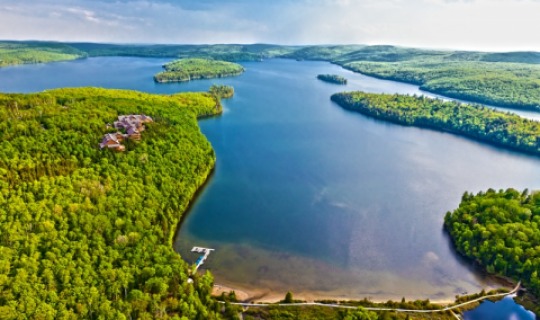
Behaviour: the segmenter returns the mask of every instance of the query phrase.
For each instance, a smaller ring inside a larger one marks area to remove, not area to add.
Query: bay
[[[540,162],[538,158],[498,148],[446,133],[391,124],[346,111],[331,102],[329,98],[332,93],[346,90],[429,95],[414,86],[362,76],[325,62],[299,62],[288,60],[272,60],[261,63],[244,63],[247,72],[238,77],[169,84],[155,84],[151,77],[167,59],[108,57],[41,65],[19,66],[0,69],[0,92],[32,92],[59,87],[91,86],[131,89],[157,93],[172,93],[182,91],[206,91],[213,83],[234,85],[236,96],[225,102],[224,116],[199,121],[201,129],[211,142],[218,156],[215,172],[183,221],[175,241],[175,247],[186,260],[194,262],[197,257],[188,252],[193,245],[216,248],[204,266],[212,271],[217,283],[262,294],[283,296],[288,289],[303,297],[398,299],[430,299],[434,301],[452,300],[455,295],[498,286],[497,282],[475,269],[454,252],[450,240],[442,228],[443,215],[457,206],[464,191],[475,192],[489,188],[540,189]],[[316,74],[338,74],[350,79],[345,87],[316,80]],[[538,115],[523,113],[533,118]]]

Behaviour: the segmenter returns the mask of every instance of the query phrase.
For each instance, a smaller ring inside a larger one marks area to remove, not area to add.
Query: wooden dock
[[[201,247],[193,247],[191,251],[192,252],[198,253],[202,253],[203,255],[200,256],[197,261],[195,266],[194,271],[197,271],[200,266],[204,263],[212,251],[214,251],[214,249]]]

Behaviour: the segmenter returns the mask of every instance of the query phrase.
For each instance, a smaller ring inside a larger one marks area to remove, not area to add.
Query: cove
[[[204,266],[212,271],[218,283],[245,290],[283,297],[288,289],[297,296],[316,297],[394,299],[411,299],[452,300],[456,294],[471,293],[498,284],[458,257],[442,228],[444,213],[456,207],[464,190],[475,192],[489,188],[540,189],[540,159],[501,149],[449,134],[391,124],[346,111],[330,102],[331,93],[347,90],[394,93],[423,94],[416,86],[375,79],[356,74],[325,62],[299,62],[288,60],[272,60],[261,63],[242,63],[247,71],[239,77],[197,81],[180,84],[154,84],[152,76],[167,59],[152,59],[108,57],[42,65],[20,66],[0,69],[0,92],[30,92],[65,86],[95,86],[132,89],[157,93],[207,90],[212,83],[234,85],[236,96],[225,102],[224,116],[200,121],[201,129],[216,150],[217,162],[214,174],[186,216],[176,238],[175,247],[186,260],[193,262],[197,259],[188,251],[195,245],[216,248]],[[340,74],[349,80],[346,86],[328,84],[316,79],[316,74]]]
[[[397,126],[342,110],[327,99],[332,93],[345,90],[423,94],[414,86],[368,78],[325,63],[275,60],[259,64],[246,64],[246,74],[226,81],[236,89],[236,96],[225,104],[229,112],[222,117],[201,121],[201,128],[216,150],[218,159],[214,176],[193,206],[178,234],[175,248],[189,261],[195,258],[188,252],[192,245],[201,245],[217,249],[205,266],[213,271],[217,283],[269,296],[282,297],[288,289],[303,297],[354,298],[369,297],[380,300],[428,298],[434,301],[452,300],[456,294],[480,291],[482,287],[496,285],[457,256],[442,228],[443,213],[456,207],[464,190],[477,192],[488,188],[538,188],[538,159],[489,146],[453,135],[415,128]],[[341,74],[350,80],[345,87],[319,82],[315,76],[320,73]]]

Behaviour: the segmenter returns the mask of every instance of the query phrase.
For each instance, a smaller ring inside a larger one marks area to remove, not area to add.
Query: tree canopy
[[[156,82],[181,82],[199,79],[204,79],[225,77],[238,75],[244,72],[244,68],[240,65],[235,63],[217,60],[196,58],[191,58],[187,59],[181,59],[166,64],[162,67],[166,70],[153,76]]]
[[[10,319],[72,319],[76,318],[103,319],[153,318],[212,319],[218,317],[218,306],[210,296],[212,279],[209,275],[192,275],[195,283],[188,283],[189,268],[171,246],[178,222],[197,189],[204,183],[215,162],[215,155],[209,143],[198,128],[197,117],[222,112],[214,97],[205,93],[186,93],[168,96],[154,95],[131,91],[83,88],[53,90],[35,94],[0,94],[0,317]],[[121,115],[142,113],[152,116],[156,122],[149,123],[141,141],[126,141],[126,152],[120,153],[98,147],[102,134],[116,130],[107,125]]]
[[[465,192],[458,208],[452,212],[448,212],[445,217],[445,226],[452,237],[457,249],[460,253],[477,261],[490,273],[511,277],[522,282],[536,297],[540,297],[540,193],[536,192],[531,194],[526,190],[520,192],[514,189],[501,190],[497,191],[490,189],[486,192],[481,192],[475,195]],[[536,314],[540,313],[540,309],[537,305]]]

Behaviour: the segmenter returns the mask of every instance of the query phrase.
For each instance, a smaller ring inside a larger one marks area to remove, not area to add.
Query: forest
[[[346,92],[332,95],[331,99],[343,108],[381,119],[404,125],[421,127],[454,133],[499,146],[540,156],[540,122],[526,119],[513,114],[500,112],[487,107],[464,104],[457,102],[446,102],[442,100],[429,98],[422,96],[414,96],[394,94],[372,94],[361,92]]]
[[[67,45],[58,43],[46,42],[47,43],[39,42],[12,42],[4,41],[0,43],[0,67],[11,65],[26,64],[41,63],[59,61],[72,60],[86,57],[86,53]]]
[[[319,79],[319,80],[331,83],[343,85],[347,84],[347,79],[343,77],[338,75],[325,74],[321,74],[316,77]]]
[[[244,72],[244,68],[240,65],[235,63],[224,61],[210,59],[194,58],[187,58],[173,61],[162,66],[166,70],[159,73],[154,76],[154,80],[159,83],[168,82],[183,82],[198,79],[203,79],[218,78],[238,75]]]
[[[384,79],[406,82],[420,85],[420,89],[454,98],[491,105],[527,110],[540,111],[540,66],[511,63],[506,63],[468,62],[399,62],[395,63],[381,62],[353,62],[345,64],[345,68],[368,75]]]
[[[514,189],[501,190],[497,191],[490,189],[485,192],[480,192],[476,195],[466,192],[463,195],[458,208],[452,212],[448,212],[445,217],[445,229],[449,232],[458,251],[462,254],[478,262],[490,273],[510,277],[521,282],[535,297],[540,299],[540,192],[530,193],[526,190],[521,192]],[[537,302],[533,310],[536,314],[540,314],[540,307]]]
[[[218,319],[221,309],[211,297],[212,281],[211,275],[190,275],[190,268],[172,248],[172,239],[181,217],[197,189],[204,183],[214,166],[215,156],[210,144],[199,130],[196,118],[221,113],[221,106],[214,96],[206,93],[186,93],[164,96],[130,91],[89,88],[52,90],[34,94],[0,94],[0,319],[154,319]],[[148,124],[141,141],[126,141],[126,152],[121,153],[99,148],[98,144],[104,133],[116,131],[110,125],[118,115],[146,114],[156,121]],[[187,282],[189,275],[194,279],[194,283]]]

